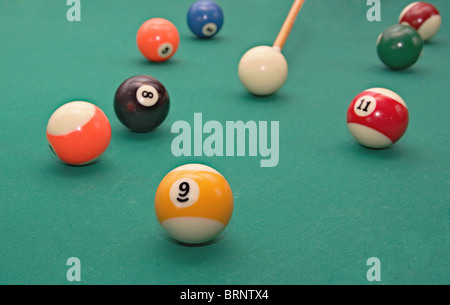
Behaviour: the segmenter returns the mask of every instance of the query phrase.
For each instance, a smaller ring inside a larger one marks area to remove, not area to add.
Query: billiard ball
[[[231,189],[226,179],[216,170],[208,166],[199,164],[187,164],[176,168],[170,172],[163,178],[158,187],[155,196],[155,210],[157,218],[163,229],[167,232],[169,236],[178,241],[190,244],[199,244],[213,240],[217,236],[225,229],[231,218],[233,210],[233,197]]]
[[[114,109],[118,119],[121,123],[132,131],[137,132],[148,132],[159,126],[167,117],[170,106],[170,102],[168,93],[164,86],[156,79],[147,75],[138,75],[126,79],[117,89],[114,99]]]
[[[288,69],[288,65],[286,60],[282,53],[278,49],[268,46],[257,46],[247,51],[242,57],[238,66],[238,72],[239,78],[244,87],[251,93],[258,96],[265,96],[273,94],[281,88],[287,79]]]
[[[417,31],[413,28],[409,26],[397,24],[386,29],[379,37],[377,43],[377,52],[379,57],[384,64],[390,68],[396,70],[406,69],[416,63],[422,53],[423,47],[423,40]]]
[[[408,25],[416,29],[419,33],[424,41],[427,41],[433,37],[438,31],[441,25],[441,17],[439,11],[432,5],[428,3],[418,1],[411,4],[404,8],[399,17],[399,23],[401,24]]]
[[[194,3],[189,9],[187,15],[187,20],[188,26],[192,32],[196,35],[201,38],[210,38],[216,35],[220,30],[223,24],[224,19],[222,10],[218,4],[213,1],[207,0],[201,0]]]
[[[397,94],[390,90],[382,88],[373,88],[365,90],[356,96],[352,101],[347,112],[347,124],[350,132],[359,143],[366,147],[378,149],[387,147],[398,141],[404,134],[408,126],[409,116],[407,107],[403,99]]]
[[[160,62],[165,61],[172,57],[178,49],[179,43],[179,34],[177,29],[174,24],[167,20],[162,18],[152,18],[143,23],[138,30],[136,39],[137,41],[137,45],[141,53],[149,60],[155,62]]]
[[[51,116],[48,122],[46,132],[48,142],[51,149],[56,156],[65,163],[72,165],[85,165],[93,162],[100,157],[109,145],[111,137],[111,126],[104,112],[98,107],[91,103],[83,101],[74,101],[65,104],[58,108]]]

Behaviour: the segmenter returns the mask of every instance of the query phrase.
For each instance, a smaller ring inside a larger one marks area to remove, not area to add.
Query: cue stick
[[[299,12],[305,1],[306,0],[295,0],[292,6],[276,39],[272,47],[280,51],[281,51],[285,43],[294,24],[297,16]]]

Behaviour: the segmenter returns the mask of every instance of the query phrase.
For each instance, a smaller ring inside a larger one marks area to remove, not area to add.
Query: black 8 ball
[[[170,106],[170,102],[168,94],[164,86],[156,79],[147,75],[139,75],[128,78],[120,85],[116,92],[114,100],[114,110],[120,122],[132,131],[137,132],[148,132],[159,126],[166,119]]]

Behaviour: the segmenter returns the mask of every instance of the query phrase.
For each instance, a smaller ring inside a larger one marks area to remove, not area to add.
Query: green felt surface
[[[68,257],[81,259],[81,284],[375,284],[366,279],[368,257],[378,257],[381,263],[381,284],[446,284],[450,283],[449,246],[449,94],[450,1],[432,0],[443,16],[442,30],[424,47],[424,54],[412,68],[402,71],[389,71],[378,59],[375,46],[378,34],[397,21],[399,13],[410,1],[381,1],[381,22],[370,22],[365,18],[369,8],[363,0],[307,0],[283,50],[290,68],[287,82],[277,94],[259,99],[245,91],[236,75],[239,58],[252,46],[272,44],[291,5],[291,1],[250,0],[240,1],[217,1],[224,10],[225,22],[221,32],[211,40],[199,40],[190,33],[185,20],[191,1],[105,1],[81,0],[81,22],[67,22],[65,1],[0,1],[0,104],[0,284],[73,284],[66,279]],[[154,216],[153,199],[158,183],[173,167],[192,162],[207,164],[219,170],[227,179],[234,193],[235,207],[232,221],[219,239],[204,246],[188,247],[169,241]],[[260,168],[261,156],[174,157],[171,150],[173,122],[181,120],[194,124],[194,113],[202,113],[203,121],[279,121],[279,164],[272,168]],[[48,149],[45,133],[47,121],[57,107],[70,100],[87,100],[99,106],[110,119],[113,137],[107,152],[99,162],[85,167],[70,167],[56,161]],[[410,124],[404,137],[390,149],[372,151],[356,144],[346,127],[346,110],[352,99],[363,89],[386,86],[404,97],[410,112]],[[168,118],[156,131],[146,134],[134,134],[126,130],[115,117],[112,101],[115,91],[123,80],[139,73],[156,77],[167,87],[172,103]],[[135,35],[141,23],[152,17],[168,18],[177,26],[180,33],[180,48],[171,60],[159,64],[147,62],[136,48]]]

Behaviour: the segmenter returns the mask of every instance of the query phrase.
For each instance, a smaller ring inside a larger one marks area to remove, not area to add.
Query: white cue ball
[[[262,96],[271,95],[281,88],[287,78],[288,70],[288,65],[286,60],[282,53],[278,49],[268,46],[257,46],[247,51],[240,60],[238,68],[238,72],[240,80],[246,89],[255,95]]]

